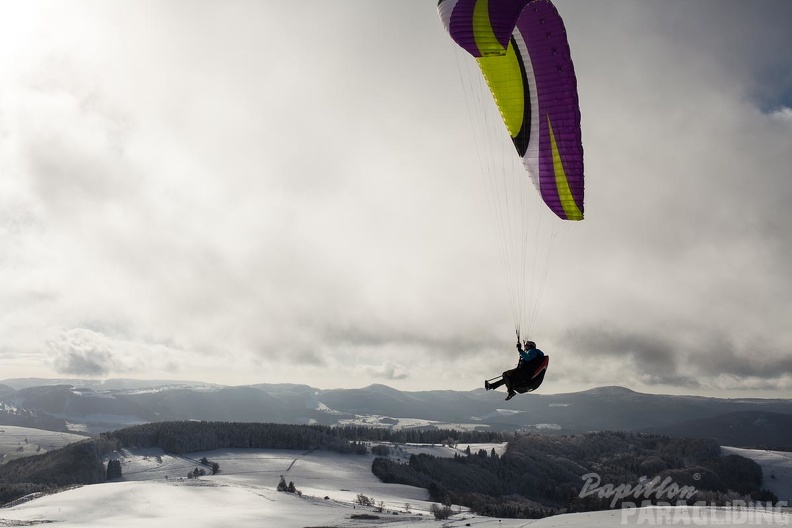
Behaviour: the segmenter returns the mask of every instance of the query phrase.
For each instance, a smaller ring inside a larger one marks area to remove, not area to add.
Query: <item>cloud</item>
[[[58,373],[86,376],[97,377],[125,370],[122,363],[119,359],[110,339],[100,333],[85,329],[72,329],[63,332],[60,336],[50,341],[50,348],[51,360]]]
[[[301,383],[358,383],[375,375],[416,387],[479,386],[482,369],[502,371],[516,360],[497,229],[489,215],[453,44],[445,35],[431,3],[353,3],[340,9],[312,2],[319,15],[306,20],[303,7],[275,3],[212,5],[195,11],[173,2],[141,7],[79,1],[66,7],[46,2],[0,20],[0,174],[0,217],[0,332],[3,349],[41,358],[42,341],[53,334],[48,362],[62,372],[103,375],[178,366],[208,380],[276,375],[282,381],[298,370]],[[533,337],[552,358],[558,379],[596,384],[641,383],[659,387],[734,386],[732,378],[783,383],[774,370],[790,370],[783,353],[792,348],[792,279],[792,211],[790,81],[789,5],[769,2],[624,2],[559,3],[578,75],[587,170],[587,220],[568,228],[552,257]],[[308,38],[295,38],[291,28],[297,19]]]
[[[782,122],[792,125],[792,108],[788,107],[782,107],[777,109],[772,113],[773,117],[777,119]]]
[[[406,367],[388,361],[378,366],[366,366],[360,367],[360,369],[364,375],[376,378],[391,380],[402,380],[409,377],[409,371],[405,368]]]
[[[48,348],[48,362],[58,373],[96,377],[112,375],[132,374],[136,376],[149,376],[178,375],[181,370],[192,363],[198,363],[194,352],[182,350],[173,344],[166,344],[159,340],[149,341],[132,336],[124,332],[122,328],[108,326],[101,331],[82,327],[66,329],[62,328],[50,333],[46,340]],[[96,323],[95,328],[103,327],[100,323]]]
[[[691,347],[689,356],[685,360],[703,376],[710,376],[714,374],[739,378],[757,378],[766,380],[770,382],[784,378],[792,369],[792,356],[780,349],[776,349],[773,341],[758,338],[741,344],[736,343],[732,338],[720,335],[704,340],[695,347]]]
[[[592,356],[595,361],[623,360],[629,360],[633,368],[641,374],[650,376],[654,379],[670,379],[677,376],[677,363],[680,352],[676,349],[672,340],[660,336],[643,333],[624,332],[621,328],[616,326],[609,328],[591,328],[584,330],[577,330],[570,332],[565,340],[566,347],[583,352],[587,359]]]
[[[573,375],[579,376],[602,365],[609,370],[616,384],[640,383],[648,387],[673,387],[691,389],[715,388],[733,390],[748,389],[780,389],[789,386],[792,357],[773,347],[772,340],[765,341],[759,338],[737,341],[730,331],[717,334],[691,327],[679,327],[669,332],[626,332],[617,326],[571,330],[563,342],[564,347],[578,351],[582,359],[579,365],[569,366]]]

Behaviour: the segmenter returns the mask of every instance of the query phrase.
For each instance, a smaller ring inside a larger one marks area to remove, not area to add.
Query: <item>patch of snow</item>
[[[0,453],[4,453],[5,457],[0,457],[3,463],[13,459],[45,453],[62,447],[68,444],[83,440],[85,436],[64,432],[49,431],[31,428],[2,425],[0,429]]]
[[[466,456],[466,451],[469,446],[471,454],[476,454],[479,450],[483,449],[489,454],[494,449],[499,456],[504,454],[508,445],[508,442],[498,443],[459,443],[454,446],[448,446],[433,444],[429,444],[407,443],[394,445],[383,442],[379,444],[391,445],[391,453],[388,458],[395,461],[407,462],[411,455],[425,454],[441,458],[451,458],[457,455]]]
[[[115,399],[114,395],[102,392],[97,392],[91,389],[83,388],[79,388],[77,389],[72,389],[71,393],[79,397],[87,398],[102,399]]]
[[[76,423],[68,422],[67,420],[66,425],[69,430],[78,433],[88,433],[89,428],[87,424]]]
[[[133,389],[129,389],[113,390],[115,394],[129,395],[152,394],[176,390],[186,390],[206,392],[213,392],[218,390],[222,387],[200,384],[173,384],[171,385],[166,385]]]
[[[18,414],[19,412],[19,408],[9,403],[5,402],[0,402],[0,410],[1,410],[10,414]]]
[[[70,431],[95,435],[107,431],[115,430],[129,426],[143,424],[148,422],[140,417],[133,415],[92,414],[79,417],[63,414],[53,416],[66,420],[67,426]],[[81,421],[69,421],[78,419]]]
[[[135,425],[144,423],[148,423],[138,416],[134,415],[97,414],[87,414],[89,415],[79,416],[80,422],[75,422],[77,425],[82,424],[111,424],[124,426],[127,425]],[[53,417],[64,419],[74,419],[78,417],[62,413],[60,414],[52,414]]]
[[[722,454],[736,454],[753,460],[759,464],[762,468],[764,480],[763,487],[772,492],[782,501],[786,501],[792,504],[792,452],[748,449],[724,446],[722,449]]]
[[[353,418],[339,420],[339,425],[361,425],[369,427],[388,428],[396,430],[413,428],[432,427],[451,430],[466,431],[479,430],[483,428],[489,428],[489,426],[482,426],[481,424],[453,423],[423,419],[409,418],[395,418],[387,416],[375,415],[357,415]]]
[[[498,408],[494,411],[498,414],[506,416],[509,416],[523,413],[524,411],[517,410],[511,409],[506,409]]]

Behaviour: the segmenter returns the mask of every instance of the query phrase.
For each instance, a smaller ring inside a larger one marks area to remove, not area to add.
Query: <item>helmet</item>
[[[525,344],[525,348],[532,349],[536,348],[536,343],[532,341],[526,341]]]

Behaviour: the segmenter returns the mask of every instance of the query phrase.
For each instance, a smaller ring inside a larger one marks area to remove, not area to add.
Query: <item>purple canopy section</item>
[[[539,178],[541,195],[546,204],[560,217],[566,219],[582,219],[584,195],[583,156],[577,83],[564,24],[556,9],[549,0],[533,0],[523,11],[517,21],[517,29],[522,35],[529,54],[534,77],[539,120]],[[554,151],[560,159],[564,174],[559,174],[554,158]],[[551,143],[555,140],[555,150]]]
[[[452,38],[457,44],[475,57],[479,57],[491,54],[503,54],[508,44],[518,18],[525,7],[532,0],[441,0],[438,5],[438,11]],[[489,24],[500,48],[492,46],[487,49],[479,49],[476,38],[481,33],[474,23],[474,10],[478,3],[488,3],[487,9],[489,16]]]

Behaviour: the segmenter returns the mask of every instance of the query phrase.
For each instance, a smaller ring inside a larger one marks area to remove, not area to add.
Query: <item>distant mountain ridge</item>
[[[112,378],[104,380],[74,378],[13,378],[0,381],[0,384],[5,385],[17,390],[30,387],[58,385],[69,385],[82,388],[88,388],[96,390],[120,390],[153,388],[166,386],[218,387],[222,385],[195,381],[153,380],[144,380],[129,378]]]
[[[385,427],[491,428],[495,430],[521,429],[569,434],[598,430],[649,431],[676,436],[714,436],[730,440],[728,445],[785,449],[791,445],[792,399],[735,399],[647,394],[620,387],[601,387],[580,392],[560,394],[528,394],[504,403],[501,394],[482,390],[462,391],[441,390],[406,392],[378,383],[364,388],[322,390],[299,384],[261,384],[241,386],[225,386],[195,382],[140,380],[22,380],[0,380],[0,424],[26,425],[61,430],[70,429],[96,433],[133,424],[169,420],[194,420],[336,425],[351,423]],[[773,413],[773,427],[767,427],[765,422],[749,419],[761,413]]]
[[[676,437],[685,436],[687,431],[696,430],[703,437],[717,438],[722,445],[739,447],[746,446],[756,448],[786,451],[792,451],[792,415],[775,412],[761,411],[739,411],[693,421],[682,421],[662,427],[654,427],[640,430],[644,432]]]

